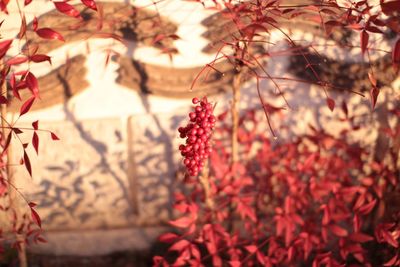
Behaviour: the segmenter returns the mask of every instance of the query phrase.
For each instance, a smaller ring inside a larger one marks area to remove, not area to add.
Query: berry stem
[[[207,206],[210,210],[213,210],[214,208],[214,202],[211,196],[210,186],[209,175],[208,161],[206,161],[202,173],[199,178],[201,184],[203,188],[205,196],[205,202]]]
[[[240,69],[234,77],[232,86],[232,90],[233,96],[231,109],[232,123],[232,134],[231,138],[232,156],[232,165],[238,162],[239,160],[239,150],[238,137],[239,117],[239,113],[240,91],[240,87],[242,75],[242,69],[241,71]]]

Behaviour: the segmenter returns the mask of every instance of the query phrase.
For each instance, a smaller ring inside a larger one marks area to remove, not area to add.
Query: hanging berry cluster
[[[206,97],[204,97],[200,100],[197,98],[193,98],[191,102],[195,105],[194,111],[189,113],[189,117],[190,121],[186,127],[181,127],[178,129],[181,138],[186,138],[186,144],[178,146],[181,154],[184,158],[183,162],[191,176],[197,176],[204,167],[205,161],[209,156],[212,150],[210,139],[211,139],[212,131],[215,125],[216,119],[213,113],[213,106],[208,102]]]

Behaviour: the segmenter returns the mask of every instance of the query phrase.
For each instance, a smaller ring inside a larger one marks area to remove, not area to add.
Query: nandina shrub
[[[387,153],[387,161],[377,162],[371,159],[371,149],[355,142],[350,142],[348,136],[359,127],[349,126],[336,137],[322,130],[311,127],[309,135],[299,136],[290,142],[272,141],[259,127],[264,121],[257,121],[256,111],[250,111],[241,117],[238,137],[241,145],[241,161],[231,164],[231,149],[225,139],[230,133],[230,126],[222,120],[225,115],[219,117],[214,135],[213,148],[209,162],[210,172],[205,171],[199,176],[186,176],[183,181],[189,188],[188,193],[177,192],[174,208],[182,215],[169,223],[176,228],[176,232],[163,234],[159,240],[170,245],[166,254],[154,256],[154,266],[399,266],[398,251],[400,232],[400,210],[393,201],[400,199],[398,159],[398,153]],[[384,129],[393,142],[400,135],[399,126],[395,129]]]
[[[31,11],[27,12],[31,16],[27,19],[24,13],[31,8],[32,0],[18,1],[0,0],[0,13],[1,17],[0,28],[0,81],[1,92],[0,99],[1,110],[0,141],[0,214],[1,219],[0,230],[0,261],[8,246],[18,249],[19,266],[27,266],[27,261],[25,251],[26,246],[32,243],[47,242],[42,236],[42,226],[40,217],[36,210],[36,204],[22,193],[11,170],[18,164],[24,166],[28,174],[32,177],[32,167],[27,147],[32,146],[35,152],[39,155],[39,132],[47,132],[52,140],[60,140],[53,132],[39,128],[39,121],[32,122],[32,127],[21,127],[17,124],[21,117],[29,113],[34,103],[40,100],[40,84],[34,65],[38,63],[46,62],[51,65],[52,61],[51,57],[43,53],[38,38],[45,39],[49,42],[65,42],[64,37],[59,33],[60,29],[55,30],[55,25],[44,25],[42,18],[33,17]],[[42,2],[40,5],[45,9],[47,4],[53,5],[57,11],[66,16],[74,17],[79,24],[75,25],[73,29],[78,29],[83,26],[83,19],[79,11],[67,1]],[[19,114],[15,114],[11,117],[7,113],[7,107],[11,102],[15,102],[20,101]],[[81,0],[82,4],[91,9],[98,10],[94,0]],[[9,24],[10,20],[14,27],[19,27],[19,31],[13,36],[9,33],[13,31],[9,26],[4,30],[4,24]],[[11,151],[16,147],[20,148],[21,153],[19,162],[13,162],[16,153]],[[22,136],[31,136],[31,142],[23,142]],[[26,205],[20,205],[20,202],[26,202]],[[99,34],[102,28],[98,27]],[[72,25],[65,25],[66,28]]]

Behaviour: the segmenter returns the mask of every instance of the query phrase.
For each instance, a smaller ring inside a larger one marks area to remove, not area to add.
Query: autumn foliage
[[[264,121],[256,118],[256,111],[249,111],[241,118],[239,139],[246,161],[230,165],[231,155],[224,138],[229,132],[229,123],[217,122],[216,136],[210,162],[209,184],[210,192],[207,196],[204,188],[196,177],[185,177],[184,182],[188,188],[188,194],[175,193],[176,202],[174,208],[182,215],[169,223],[178,230],[161,236],[158,240],[171,245],[164,255],[154,257],[154,266],[397,266],[400,262],[398,251],[400,235],[400,210],[396,203],[399,199],[399,170],[397,165],[398,154],[387,154],[387,163],[371,161],[370,149],[349,141],[348,136],[357,129],[346,120],[342,122],[346,127],[337,137],[311,127],[309,135],[299,136],[292,142],[277,144],[258,126]],[[400,136],[399,126],[393,129],[386,129],[393,141]],[[400,119],[398,112],[393,115]]]
[[[349,135],[363,125],[354,126],[344,104],[342,123],[348,127],[337,136],[330,135],[322,129],[310,128],[310,134],[298,137],[290,142],[273,143],[274,130],[269,122],[271,113],[280,111],[270,107],[261,94],[260,80],[271,80],[277,95],[285,96],[278,82],[287,77],[272,77],[264,67],[264,61],[270,57],[269,51],[259,50],[255,44],[266,44],[272,31],[279,32],[289,44],[288,50],[303,57],[305,62],[304,71],[310,70],[324,94],[328,108],[333,111],[337,106],[336,101],[330,94],[330,90],[337,89],[331,81],[322,80],[310,60],[282,24],[300,17],[317,24],[328,39],[336,31],[349,31],[356,34],[362,58],[371,64],[368,73],[369,93],[372,109],[377,105],[382,88],[370,59],[370,53],[380,50],[379,44],[370,41],[373,35],[395,35],[389,51],[382,51],[391,58],[391,68],[398,73],[400,66],[400,0],[381,0],[375,3],[364,0],[341,2],[333,0],[289,4],[278,0],[232,1],[199,1],[206,8],[216,10],[231,24],[229,36],[210,45],[216,50],[215,60],[206,65],[202,72],[219,72],[215,65],[220,61],[230,62],[236,75],[233,81],[234,105],[239,100],[237,87],[245,80],[253,79],[260,101],[260,107],[267,117],[261,121],[256,115],[258,111],[241,112],[232,108],[232,117],[242,114],[241,118],[228,123],[222,114],[215,122],[211,103],[205,98],[194,100],[193,104],[199,104],[189,118],[188,126],[180,130],[181,137],[188,141],[180,147],[188,173],[180,180],[186,187],[185,193],[176,192],[174,209],[181,215],[169,224],[177,230],[160,236],[159,241],[169,245],[166,254],[154,256],[153,266],[400,266],[399,244],[400,234],[400,214],[395,204],[400,200],[398,151],[388,150],[380,161],[372,157],[369,147],[350,141]],[[23,151],[19,164],[24,166],[32,176],[32,167],[26,150],[29,145],[39,152],[39,122],[33,122],[31,128],[22,129],[6,121],[6,108],[11,96],[22,101],[18,117],[24,116],[40,97],[39,81],[29,66],[42,62],[51,63],[51,57],[39,52],[39,47],[30,39],[31,35],[53,42],[64,42],[64,37],[55,29],[42,26],[37,17],[28,25],[22,7],[31,4],[30,0],[21,1],[15,0],[18,4],[21,25],[18,35],[10,39],[0,39],[0,83],[2,90],[0,102],[3,108],[1,144],[2,148],[0,187],[0,196],[5,197],[17,190],[7,175],[8,155],[11,141],[22,134],[32,134],[31,143],[20,143]],[[45,242],[41,235],[41,220],[35,209],[36,204],[26,199],[28,214],[16,213],[11,200],[1,209],[10,215],[12,238],[6,238],[18,249],[31,242]],[[397,143],[400,137],[399,111],[397,106],[387,114],[396,121],[395,126],[382,129],[391,144]],[[92,37],[123,39],[113,34],[102,31],[101,8],[92,0],[80,0],[85,7],[100,12],[97,31]],[[81,13],[68,1],[51,2],[60,13],[81,21]],[[240,146],[240,160],[236,160],[228,136]],[[165,38],[176,40],[183,36],[161,34],[154,37],[154,44]],[[8,14],[9,0],[0,0],[0,14]],[[30,92],[29,98],[22,100],[20,93],[22,89]],[[21,48],[15,55],[8,53],[13,46]],[[259,126],[269,124],[270,131],[259,130]],[[196,90],[197,77],[189,89]],[[48,132],[51,139],[59,140],[54,133]],[[16,66],[27,66],[24,70],[15,70]],[[309,83],[299,78],[297,82]]]
[[[26,266],[25,246],[34,243],[46,242],[42,235],[41,218],[35,209],[36,204],[25,197],[19,190],[18,185],[14,184],[15,178],[11,175],[9,170],[10,166],[17,165],[25,166],[28,174],[32,177],[32,168],[27,147],[32,146],[35,152],[39,153],[39,131],[47,132],[50,140],[59,140],[55,133],[39,128],[39,121],[32,122],[32,127],[19,128],[16,124],[18,119],[28,113],[35,101],[40,100],[40,90],[37,77],[30,68],[36,63],[47,62],[51,64],[51,58],[47,55],[40,53],[39,45],[32,39],[36,36],[49,41],[64,41],[63,35],[50,27],[40,27],[40,20],[35,17],[29,27],[27,23],[24,11],[25,7],[33,2],[28,0],[11,2],[7,0],[0,0],[0,14],[4,20],[0,21],[0,33],[2,29],[1,26],[5,20],[9,19],[8,7],[12,4],[16,5],[18,12],[20,21],[18,34],[13,38],[4,39],[0,34],[0,80],[1,96],[0,96],[2,127],[0,140],[2,149],[1,156],[0,194],[1,200],[0,210],[3,218],[7,218],[10,222],[3,222],[0,232],[0,255],[8,245],[19,250],[19,262],[20,266]],[[82,19],[76,9],[67,2],[53,2],[55,9],[68,16],[72,16],[78,19]],[[18,117],[11,122],[7,116],[7,105],[16,99],[21,101]],[[13,162],[10,152],[13,143],[17,143],[22,149],[22,154],[19,162]],[[83,0],[83,4],[92,9],[96,10],[96,3],[92,0]],[[27,143],[22,142],[20,136],[27,135],[31,137],[31,142]],[[28,98],[21,98],[21,91],[29,91]],[[18,206],[22,199],[26,203],[26,207]]]
[[[279,84],[279,78],[273,78],[263,66],[262,59],[270,56],[268,51],[261,53],[254,48],[254,43],[269,41],[264,38],[273,30],[282,33],[291,48],[303,57],[306,64],[304,70],[310,69],[317,83],[324,92],[328,108],[333,111],[338,106],[328,91],[334,88],[333,81],[323,81],[309,59],[308,54],[295,49],[298,45],[284,28],[282,22],[302,16],[317,23],[329,39],[334,31],[348,30],[358,35],[360,54],[368,62],[372,51],[379,48],[369,40],[372,35],[390,32],[396,36],[390,52],[393,71],[398,72],[400,59],[400,1],[384,1],[374,4],[368,1],[345,2],[329,1],[292,5],[279,1],[219,2],[214,3],[235,30],[229,38],[213,44],[217,49],[217,58],[204,68],[210,71],[219,71],[212,67],[217,61],[227,60],[236,68],[238,80],[244,75],[255,81],[261,105],[267,120],[259,120],[254,110],[247,112],[238,120],[227,123],[224,114],[216,124],[215,137],[209,163],[211,169],[196,176],[188,174],[180,181],[187,186],[183,192],[176,192],[174,208],[180,215],[169,223],[176,230],[160,236],[159,241],[169,245],[166,252],[153,258],[154,266],[394,266],[399,266],[400,210],[396,206],[399,199],[399,153],[397,144],[400,136],[398,102],[386,115],[396,121],[395,126],[384,127],[379,130],[397,150],[390,149],[379,159],[374,158],[371,146],[365,146],[350,140],[350,135],[366,125],[354,125],[354,117],[350,117],[346,104],[342,104],[343,116],[341,123],[347,127],[336,136],[310,126],[309,134],[297,137],[291,141],[274,142],[270,135],[276,135],[270,124],[270,132],[260,131],[259,125],[269,123],[269,115],[280,110],[269,105],[261,93],[260,80],[265,79],[271,81],[278,95],[284,96]],[[368,74],[372,110],[376,107],[382,85],[378,83],[374,73],[374,67],[371,62]],[[234,142],[240,145],[240,160],[234,160]],[[234,102],[238,101],[233,83]],[[231,117],[240,112],[232,108]],[[230,143],[229,135],[236,135]],[[222,52],[228,48],[232,53]]]

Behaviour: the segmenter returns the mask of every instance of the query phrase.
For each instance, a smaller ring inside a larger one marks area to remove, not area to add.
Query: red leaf
[[[28,6],[32,1],[33,0],[25,0],[24,2],[24,6]]]
[[[41,38],[48,39],[56,39],[64,42],[65,41],[61,34],[49,28],[41,28],[36,30],[37,35],[41,37]]]
[[[34,121],[32,124],[32,126],[34,130],[38,130],[38,121]]]
[[[249,246],[245,246],[245,248],[248,252],[252,254],[256,252],[258,250],[257,246],[253,245],[247,245]]]
[[[20,30],[17,36],[20,40],[21,39],[25,36],[26,32],[26,19],[24,14],[21,21],[21,23]]]
[[[375,33],[383,33],[380,29],[374,26],[367,26],[366,29],[367,31]]]
[[[384,26],[386,26],[392,30],[398,33],[400,32],[400,18],[398,17],[390,17],[386,20],[385,21],[386,25]]]
[[[361,50],[362,54],[364,54],[367,48],[369,39],[369,33],[364,30],[360,32],[360,33]]]
[[[110,33],[100,32],[102,33],[96,33],[91,36],[94,38],[102,38],[106,39],[110,38],[120,42],[125,45],[126,45],[124,38],[116,34]]]
[[[93,10],[97,11],[97,9],[96,4],[94,0],[81,0],[82,3],[86,6],[92,9]]]
[[[377,201],[375,198],[373,201],[369,202],[369,203],[362,206],[358,209],[358,212],[362,214],[362,215],[366,215],[370,213],[375,206],[375,205]]]
[[[35,31],[36,33],[38,26],[38,20],[36,16],[35,16],[33,20],[32,25],[33,31]]]
[[[329,228],[331,232],[337,236],[342,237],[344,237],[348,235],[348,234],[347,230],[337,225],[330,225]]]
[[[328,97],[326,100],[328,106],[331,111],[333,111],[335,107],[335,102],[332,98]]]
[[[294,248],[292,245],[288,250],[288,260],[291,261],[292,261],[294,254]]]
[[[20,110],[20,116],[21,116],[28,112],[34,102],[35,98],[35,96],[33,96],[29,98],[22,106]]]
[[[348,25],[348,27],[355,30],[359,30],[363,29],[363,26],[357,23],[352,24]]]
[[[30,60],[36,63],[43,62],[43,61],[47,61],[51,64],[52,64],[51,59],[49,56],[41,54],[37,54],[32,56],[31,55]]]
[[[378,94],[379,96],[380,91],[377,87],[372,87],[371,91],[370,89],[371,103],[372,107],[374,110],[376,105]]]
[[[43,243],[47,243],[47,240],[42,237],[41,238],[40,236],[36,238],[36,240]]]
[[[38,154],[39,144],[39,138],[36,132],[37,131],[35,131],[32,138],[32,144],[37,154]]]
[[[0,96],[0,104],[7,104],[8,102],[7,98],[4,96]]]
[[[55,133],[51,132],[51,136],[52,140],[61,140],[59,138]]]
[[[180,36],[179,36],[176,34],[170,34],[172,35],[168,35],[168,37],[174,40],[178,40],[181,39]]]
[[[395,256],[385,263],[384,264],[383,266],[386,266],[384,267],[389,266],[387,267],[395,266],[396,263],[398,258],[398,257],[397,253]]]
[[[79,18],[81,17],[79,11],[78,11],[71,5],[65,2],[53,2],[57,10],[66,15],[72,17]]]
[[[342,104],[342,109],[347,119],[348,115],[348,109],[347,105],[345,101],[343,101]]]
[[[178,238],[180,237],[176,234],[172,233],[166,233],[164,234],[163,234],[157,239],[161,242],[166,243],[170,243],[174,241]]]
[[[217,255],[213,255],[212,260],[213,266],[222,266],[222,262],[221,257]]]
[[[375,87],[377,86],[377,82],[372,72],[370,71],[369,70],[368,75],[369,79],[372,85]]]
[[[256,32],[266,33],[270,32],[269,31],[266,27],[259,23],[252,23],[243,28],[242,31],[249,39],[252,39]]]
[[[3,148],[3,153],[5,152],[10,144],[12,135],[11,136],[12,132],[8,132],[10,133],[7,135],[7,138]]]
[[[32,170],[29,158],[26,152],[24,150],[24,157],[23,155],[24,161],[24,163],[27,170],[31,177],[32,177]]]
[[[240,261],[236,260],[231,260],[233,261],[229,261],[230,266],[233,267],[241,267],[242,266]]]
[[[387,243],[396,248],[398,247],[398,243],[397,240],[394,239],[391,233],[385,230],[383,230],[382,233],[383,238]]]
[[[191,223],[192,225],[193,221],[191,218],[187,217],[183,217],[176,220],[168,222],[173,226],[181,228],[187,228]]]
[[[8,60],[7,60],[6,64],[11,66],[12,65],[18,65],[27,61],[28,59],[28,58],[24,56],[19,56],[21,57],[15,57],[11,58]]]
[[[15,79],[15,75],[16,74],[12,73],[10,79],[10,85],[12,89],[13,95],[15,97],[20,100],[21,100],[21,98],[19,94],[18,89],[16,85]]]
[[[30,72],[29,71],[26,77],[26,82],[28,87],[32,92],[35,98],[38,97],[39,97],[39,88],[37,78]]]
[[[349,235],[350,240],[354,241],[355,242],[363,243],[368,242],[374,240],[374,238],[373,237],[366,234],[360,233],[353,233]]]
[[[0,42],[0,59],[4,57],[4,56],[7,52],[11,45],[13,40],[7,40]]]
[[[152,42],[153,46],[155,43],[159,42],[167,37],[165,36],[167,35],[160,33],[162,34],[158,34],[153,38]]]
[[[396,11],[398,12],[400,9],[400,0],[395,0],[397,1],[380,1],[381,8],[383,13],[389,16],[394,15],[395,15]]]
[[[22,134],[23,132],[21,129],[14,127],[13,126],[12,131],[16,134]]]
[[[169,248],[169,251],[179,251],[177,252],[181,251],[190,245],[190,242],[184,239],[181,240],[174,244]]]
[[[392,55],[392,63],[396,72],[398,71],[400,63],[400,37],[396,42],[393,48]]]
[[[32,208],[31,209],[31,214],[33,222],[36,223],[41,229],[41,221],[40,217],[36,211]]]

